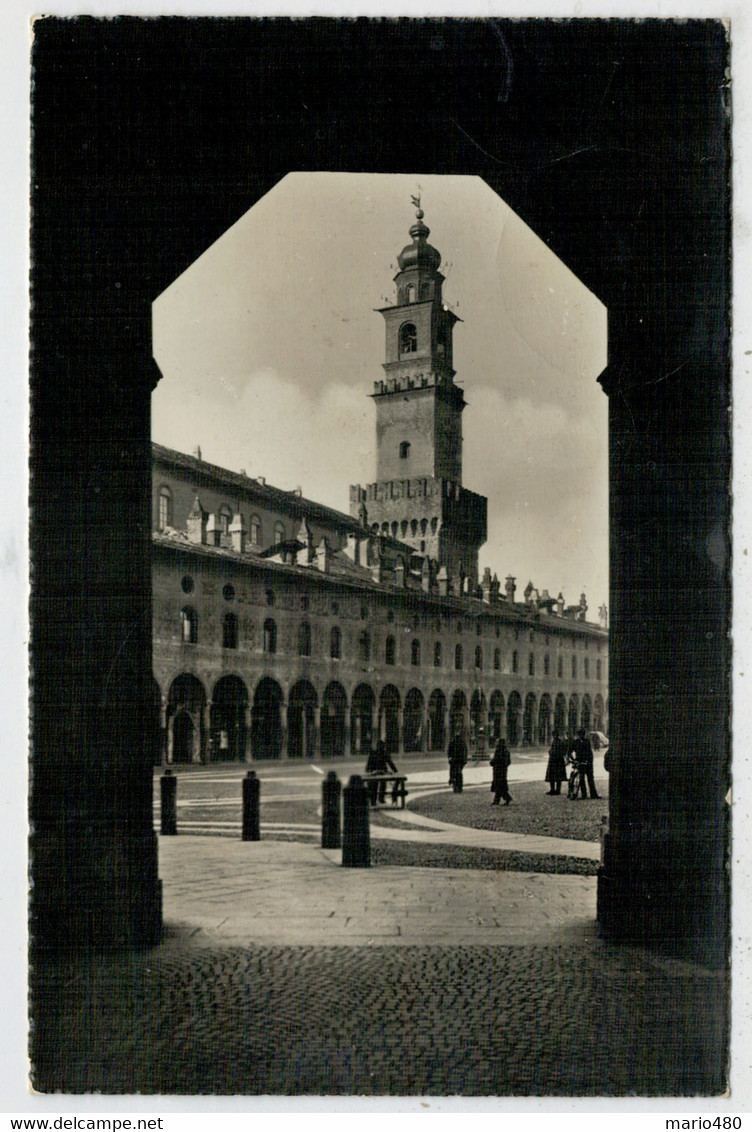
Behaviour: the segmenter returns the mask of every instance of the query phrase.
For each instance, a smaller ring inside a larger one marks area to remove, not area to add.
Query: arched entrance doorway
[[[379,738],[385,741],[387,753],[391,754],[399,750],[399,731],[400,723],[399,718],[401,702],[400,696],[396,687],[388,684],[381,693],[379,711]]]
[[[413,688],[408,692],[405,700],[404,717],[404,749],[407,754],[422,750],[423,742],[423,721],[424,701],[422,693],[417,689]]]
[[[194,726],[190,713],[181,707],[176,714],[173,721],[172,744],[172,762],[180,764],[193,762]]]
[[[351,708],[351,755],[368,754],[372,748],[373,716],[375,704],[375,697],[372,688],[366,684],[359,684],[353,694]]]
[[[554,712],[554,727],[559,737],[564,737],[567,732],[567,704],[565,695],[560,693],[556,696]]]
[[[446,745],[446,727],[445,723],[446,705],[445,696],[441,690],[435,689],[431,694],[428,705],[428,749],[432,751],[443,751]]]
[[[203,762],[205,755],[206,737],[204,733],[204,710],[206,706],[206,694],[200,679],[190,674],[184,673],[176,678],[172,683],[168,697],[167,712],[168,746],[168,761],[175,763]]]
[[[333,681],[326,686],[323,698],[321,716],[321,758],[337,758],[343,756],[345,752],[346,715],[347,703],[345,690],[339,682]]]
[[[308,680],[299,680],[290,691],[288,706],[288,758],[314,758],[316,751],[316,718],[317,696],[313,686]]]
[[[496,744],[503,733],[504,709],[504,701],[502,693],[496,689],[491,696],[489,711],[489,745]]]
[[[220,678],[215,686],[212,697],[210,732],[210,758],[214,761],[244,761],[246,756],[246,715],[248,704],[248,693],[245,685],[241,679],[233,674]]]
[[[254,759],[279,759],[281,754],[283,738],[281,720],[282,691],[277,682],[268,677],[264,677],[257,686],[254,696],[251,723],[251,735],[252,755]]]
[[[593,725],[593,729],[606,733],[604,713],[604,703],[602,695],[598,694],[594,700]]]
[[[541,696],[538,715],[538,728],[537,741],[539,746],[550,746],[552,735],[552,709],[551,698],[547,693]]]
[[[449,722],[449,732],[450,738],[457,734],[466,735],[467,729],[466,713],[467,709],[467,703],[465,693],[458,689],[453,695],[450,703]]]
[[[534,746],[536,737],[535,733],[536,719],[536,697],[532,692],[526,696],[523,726],[523,742],[525,746]]]
[[[579,702],[577,694],[574,694],[570,697],[568,715],[568,733],[571,739],[575,737],[578,729],[579,711]]]
[[[515,746],[519,745],[521,737],[521,723],[522,707],[521,698],[518,692],[514,691],[510,694],[507,706],[507,739],[510,746]]]
[[[586,694],[583,696],[581,714],[581,722],[580,726],[587,731],[591,730],[592,714],[592,704],[590,696]]]
[[[473,694],[471,699],[469,719],[469,747],[477,754],[485,754],[486,740],[486,720],[487,704],[484,694],[477,689]]]

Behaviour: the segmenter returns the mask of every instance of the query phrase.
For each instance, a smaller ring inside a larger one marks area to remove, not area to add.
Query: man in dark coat
[[[467,747],[461,730],[457,730],[450,741],[448,749],[448,755],[450,775],[450,782],[455,793],[461,793],[463,789],[463,768],[467,761]]]
[[[500,804],[500,799],[504,797],[505,805],[509,805],[512,800],[508,787],[508,770],[511,760],[510,753],[504,738],[500,737],[497,743],[494,755],[491,760],[493,771],[491,789],[494,793],[494,798],[491,804],[496,805]]]
[[[581,797],[587,798],[586,781],[590,791],[590,798],[595,799],[599,798],[594,782],[593,767],[594,756],[592,746],[584,728],[580,728],[573,744],[572,752],[580,770]]]
[[[384,775],[391,771],[397,774],[397,768],[386,749],[386,743],[382,740],[378,740],[375,751],[370,751],[365,769],[365,775]],[[371,804],[375,805],[378,797],[379,804],[384,804],[386,792],[386,781],[370,781],[368,785],[369,795]]]
[[[558,737],[558,732],[554,730],[552,743],[550,748],[545,780],[550,786],[548,793],[552,795],[559,795],[561,791],[561,784],[567,779],[566,768],[566,759],[568,752],[566,741]]]

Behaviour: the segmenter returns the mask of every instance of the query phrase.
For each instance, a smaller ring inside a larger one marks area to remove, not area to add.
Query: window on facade
[[[408,459],[410,452],[410,443],[406,441],[402,441],[399,446],[399,455],[401,459]]]
[[[547,653],[544,657],[544,675],[550,675],[550,658]]]
[[[360,615],[361,619],[366,620],[369,615],[369,608],[367,604],[363,603],[360,608]]]
[[[299,627],[298,638],[298,652],[300,657],[309,657],[311,654],[311,632],[310,625],[306,622],[302,622]]]
[[[401,354],[409,353],[413,353],[417,351],[417,333],[415,325],[411,323],[406,323],[400,328],[399,337],[399,349]]]
[[[398,535],[398,525],[397,521],[393,521],[391,525],[391,531],[392,537],[396,538]]]
[[[158,522],[160,530],[171,525],[173,521],[172,510],[172,493],[168,487],[164,486],[159,490],[158,511]]]
[[[192,577],[186,575],[182,578],[181,583],[181,587],[184,593],[189,594],[193,592],[194,588],[194,581]]]
[[[406,289],[405,293],[407,303],[412,303],[415,301],[416,293],[415,284],[409,284]]]
[[[336,601],[331,601],[331,610],[332,614],[337,615],[339,612],[339,603]]]
[[[395,665],[395,636],[389,635],[386,640],[385,647],[385,663],[388,665]]]
[[[572,657],[571,673],[572,671],[572,678],[575,679],[577,675],[577,658],[574,654]]]
[[[479,619],[476,623],[476,632],[477,636],[481,636],[482,634],[482,623]]]
[[[423,518],[420,522],[420,530],[422,535],[426,535],[428,524],[427,519]]]
[[[360,662],[364,663],[368,663],[370,659],[370,636],[368,632],[364,631],[359,635],[358,642],[358,653]]]
[[[271,607],[275,605],[275,595],[273,589],[267,589],[265,592],[266,604]]]
[[[529,657],[528,668],[528,672],[530,676],[534,675],[535,671],[535,661],[534,654],[530,652]]]
[[[232,510],[226,505],[222,505],[219,510],[218,514],[218,518],[221,532],[228,535],[230,526],[232,522]]]
[[[265,620],[263,634],[263,647],[264,653],[272,655],[276,653],[277,649],[277,629],[275,621],[272,618]]]
[[[421,662],[421,646],[419,640],[413,640],[411,647],[411,662],[413,666],[419,666]]]
[[[601,661],[597,659],[596,664],[596,677],[599,682],[602,678],[602,668]]]
[[[191,607],[184,607],[181,611],[181,634],[183,643],[197,644],[198,628],[198,616],[195,610]]]
[[[337,626],[333,626],[330,632],[330,657],[333,659],[340,659],[341,655],[341,631]]]
[[[407,535],[408,528],[408,524],[407,520],[403,520],[400,525],[401,534],[403,538]]]
[[[482,648],[478,646],[475,651],[475,666],[477,670],[482,670],[483,666],[483,657]]]
[[[440,667],[442,662],[442,646],[440,641],[436,641],[434,647],[434,657],[433,661],[434,667]]]
[[[411,521],[410,526],[411,535],[413,538],[417,537],[418,529],[418,523],[415,519]]]
[[[253,515],[250,520],[250,544],[253,546],[258,546],[261,542],[261,523],[260,519],[257,515]]]
[[[589,658],[584,658],[584,678],[589,680]]]
[[[228,582],[223,588],[223,596],[226,601],[230,601],[234,600],[235,596],[235,589],[233,585]]]
[[[517,674],[518,670],[518,652],[515,650],[512,655],[512,672]]]
[[[308,595],[301,595],[300,600],[300,607],[302,611],[308,611],[309,607],[309,599]]]
[[[501,665],[501,656],[500,649],[496,648],[494,651],[494,655],[493,662],[494,670],[499,670]]]
[[[237,649],[238,645],[238,620],[235,614],[229,613],[225,615],[223,622],[223,638],[222,647],[225,649]]]
[[[276,522],[274,530],[274,544],[276,545],[284,541],[285,537],[285,532],[284,525],[280,522]]]
[[[435,534],[437,530],[438,522],[437,518],[433,517],[430,522],[431,534]]]
[[[558,678],[563,678],[563,658],[559,655],[557,663],[557,674]]]
[[[461,644],[457,644],[455,648],[455,669],[460,671],[463,667],[463,650]]]

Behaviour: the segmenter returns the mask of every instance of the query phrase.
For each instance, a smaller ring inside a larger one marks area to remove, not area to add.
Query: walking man
[[[458,728],[449,743],[448,753],[450,776],[450,783],[455,793],[461,793],[463,789],[463,768],[467,761],[467,747],[461,729]]]
[[[590,791],[590,799],[596,799],[600,797],[596,790],[593,771],[594,758],[592,746],[584,728],[580,728],[574,742],[572,752],[580,769],[581,797],[587,798],[587,787]]]

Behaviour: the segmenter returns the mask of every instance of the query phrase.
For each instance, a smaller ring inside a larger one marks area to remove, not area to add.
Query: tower
[[[376,406],[377,481],[365,487],[350,487],[350,513],[356,516],[364,501],[372,528],[410,544],[416,553],[432,559],[455,579],[467,578],[474,587],[478,579],[478,549],[486,540],[486,499],[462,488],[462,415],[465,405],[463,390],[454,383],[453,352],[453,329],[459,318],[442,303],[441,254],[427,242],[431,230],[424,224],[419,199],[412,198],[417,206],[416,221],[409,230],[412,241],[398,255],[399,270],[394,278],[396,303],[379,310],[385,321],[385,377],[375,382],[372,396]]]

